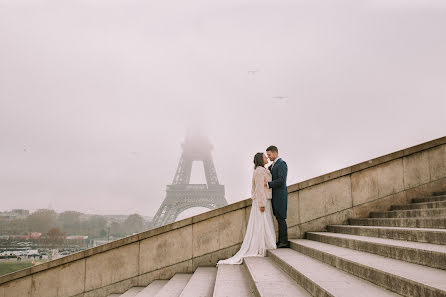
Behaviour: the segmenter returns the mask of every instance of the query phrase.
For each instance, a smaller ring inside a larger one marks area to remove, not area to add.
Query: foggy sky
[[[272,144],[279,147],[280,154],[289,166],[288,185],[410,146],[446,135],[446,1],[380,0],[291,1],[265,0],[186,1],[118,0],[0,0],[0,211],[15,208],[37,209],[51,207],[57,211],[74,210],[90,213],[154,215],[165,196],[165,186],[172,182],[181,153],[181,143],[189,130],[200,129],[209,137],[214,146],[213,156],[220,182],[226,186],[226,197],[229,203],[250,197],[253,155]],[[196,165],[191,182],[204,182],[204,175]],[[273,96],[288,96],[287,100],[276,100]]]

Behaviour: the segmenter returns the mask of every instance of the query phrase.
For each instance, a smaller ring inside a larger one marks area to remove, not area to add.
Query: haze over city
[[[225,185],[227,202],[231,203],[250,197],[253,155],[272,144],[278,146],[280,155],[288,164],[288,185],[445,135],[446,85],[446,2],[433,0],[315,1],[178,1],[106,0],[54,1],[0,0],[0,211],[16,208],[35,209],[50,207],[59,212],[70,210],[99,214],[129,214],[154,215],[165,196],[165,186],[172,182],[181,154],[181,144],[188,133],[198,132],[208,136],[214,147],[213,156],[220,183]],[[191,183],[204,183],[204,174],[198,165],[193,168]]]

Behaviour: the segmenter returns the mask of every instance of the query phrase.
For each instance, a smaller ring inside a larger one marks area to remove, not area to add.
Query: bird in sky
[[[288,99],[288,97],[284,96],[275,96],[271,98],[275,99],[280,100]]]

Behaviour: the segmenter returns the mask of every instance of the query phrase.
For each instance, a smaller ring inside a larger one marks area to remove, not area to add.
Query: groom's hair
[[[269,146],[266,150],[266,151],[277,152],[278,152],[278,148],[277,147],[272,145],[273,146]]]

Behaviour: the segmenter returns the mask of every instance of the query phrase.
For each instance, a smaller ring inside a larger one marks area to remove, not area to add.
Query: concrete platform
[[[297,251],[356,276],[362,278],[396,293],[405,296],[446,296],[446,271],[393,259],[373,254],[336,246],[315,241],[300,239],[290,240],[292,248]]]
[[[276,263],[293,278],[296,282],[300,284],[309,292],[314,296],[355,297],[398,297],[399,295],[362,279],[305,255],[297,252],[291,249],[279,249],[269,251],[268,253],[272,260]]]
[[[244,264],[246,265],[247,269],[255,288],[256,296],[261,297],[312,297],[304,288],[299,285],[288,275],[275,264],[272,260],[267,257],[248,257],[244,259]]]
[[[408,262],[446,270],[446,245],[441,245],[426,243],[414,242],[390,239],[336,233],[324,232],[310,232],[306,234],[308,239],[338,246],[375,254]]]
[[[155,280],[146,287],[139,293],[135,296],[138,297],[153,297],[169,282],[166,280]]]

